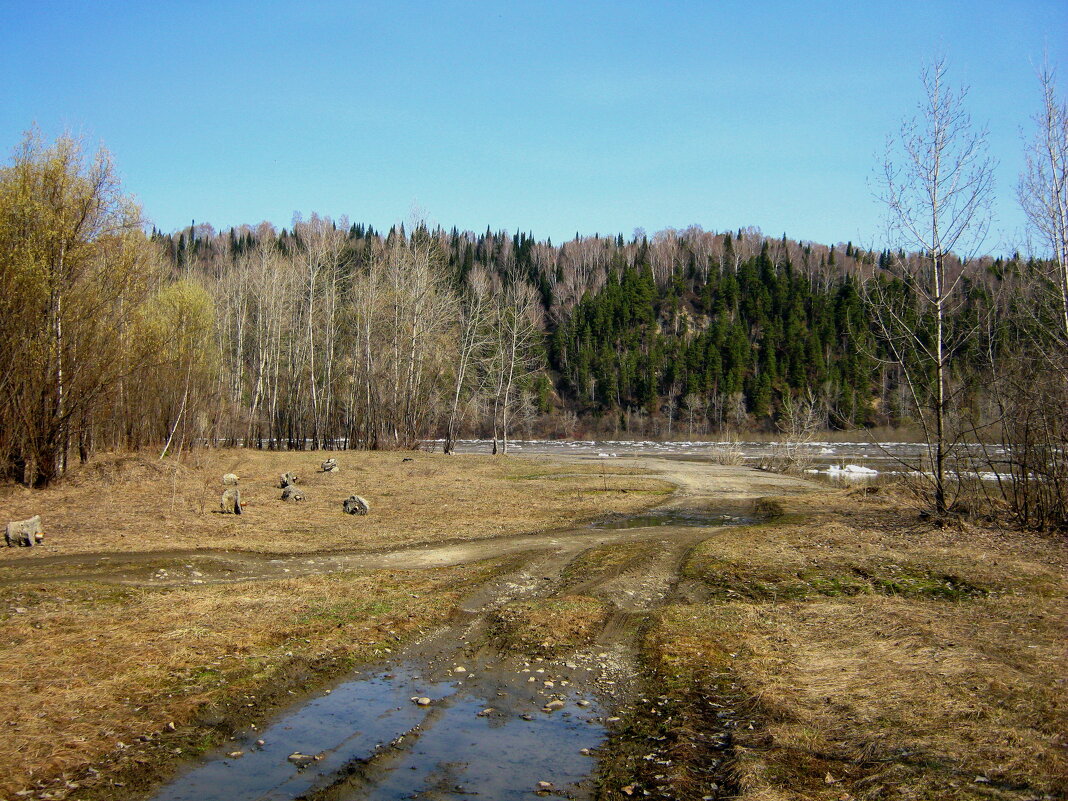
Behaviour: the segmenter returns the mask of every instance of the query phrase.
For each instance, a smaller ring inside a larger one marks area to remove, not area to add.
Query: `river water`
[[[632,456],[659,456],[727,461],[753,466],[773,462],[789,449],[804,459],[810,473],[835,482],[863,482],[915,474],[924,463],[926,445],[914,442],[816,441],[799,446],[773,441],[735,441],[729,442],[622,440],[516,440],[509,442],[509,450],[514,453],[577,456],[610,459]],[[463,440],[457,443],[456,450],[462,453],[491,452],[492,440]],[[963,448],[963,460],[974,465],[982,453],[977,449]],[[996,474],[980,468],[967,471],[973,477],[996,481]],[[990,448],[989,454],[997,459],[1003,454],[999,448]]]

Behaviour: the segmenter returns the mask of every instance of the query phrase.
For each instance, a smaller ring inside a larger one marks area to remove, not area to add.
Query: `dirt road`
[[[269,729],[253,731],[191,768],[155,796],[158,801],[221,798],[401,799],[561,797],[579,799],[599,797],[598,763],[626,705],[642,701],[638,635],[648,614],[680,593],[679,570],[691,548],[726,526],[750,521],[755,498],[819,491],[818,485],[743,468],[671,459],[633,458],[626,465],[655,472],[679,490],[652,513],[580,529],[378,552],[278,558],[219,553],[171,554],[185,566],[149,577],[153,581],[230,581],[352,569],[435,567],[506,555],[515,555],[519,567],[472,592],[457,608],[454,625],[406,648],[385,664],[336,686],[330,694],[286,712]],[[121,566],[86,565],[87,569],[111,570],[116,581],[145,580],[136,561],[124,558]],[[571,636],[577,619],[566,611],[577,602],[595,610],[583,637]]]

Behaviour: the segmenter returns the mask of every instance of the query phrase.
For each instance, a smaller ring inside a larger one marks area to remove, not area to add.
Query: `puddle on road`
[[[597,748],[607,737],[595,697],[578,689],[589,685],[582,669],[539,663],[511,668],[495,664],[469,665],[470,672],[444,679],[421,673],[414,662],[356,678],[286,714],[261,732],[252,731],[186,771],[154,796],[154,801],[278,801],[300,797],[336,801],[367,798],[386,799],[588,797],[579,785],[591,773],[595,761],[580,750]],[[295,752],[320,757],[302,769],[288,759]],[[542,708],[551,698],[565,701],[562,709],[546,713]],[[412,702],[412,695],[432,698],[431,706],[422,707]],[[539,781],[552,781],[553,791],[538,793]],[[226,754],[242,750],[244,755],[233,759]],[[544,680],[554,681],[554,688],[544,688]]]
[[[668,509],[654,512],[644,515],[630,516],[606,520],[593,524],[591,528],[602,530],[619,530],[655,527],[708,527],[753,524],[757,519],[736,512],[714,511],[705,512],[691,509],[679,510]]]
[[[154,796],[153,801],[347,801],[366,799],[556,798],[591,799],[595,752],[607,739],[605,712],[594,693],[605,667],[600,658],[587,662],[515,662],[495,657],[487,661],[441,661],[462,658],[453,634],[445,634],[447,646],[436,640],[411,647],[396,665],[355,675],[329,692],[284,713],[262,731],[250,730],[190,766]],[[747,524],[754,520],[738,508],[710,510],[670,509],[600,522],[591,529],[612,530],[664,527],[711,527]],[[289,759],[296,752],[311,757],[302,766]],[[555,699],[563,707],[547,713],[544,706]],[[431,698],[428,707],[413,703],[413,697]],[[449,670],[464,663],[468,672]],[[552,782],[552,788],[539,787],[539,782]]]

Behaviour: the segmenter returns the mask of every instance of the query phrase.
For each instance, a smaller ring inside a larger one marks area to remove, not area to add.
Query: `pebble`
[[[427,706],[431,704],[431,699],[428,697],[411,697],[413,702],[420,706]]]
[[[259,739],[255,742],[258,747],[262,747],[265,746],[265,740],[261,739]]]
[[[564,708],[566,704],[563,700],[555,699],[548,702],[543,708],[544,711],[549,712]]]
[[[476,714],[480,717],[485,717],[491,715],[496,710],[489,706]]]
[[[235,759],[243,756],[244,752],[240,750],[229,752],[228,756]]]
[[[458,666],[453,668],[453,672],[458,673],[463,673],[467,672],[465,667],[461,666]]]
[[[588,700],[582,699],[577,702],[578,706],[583,707],[587,707],[591,704]]]
[[[536,784],[539,790],[551,790],[554,786],[552,782],[544,781],[540,781]]]

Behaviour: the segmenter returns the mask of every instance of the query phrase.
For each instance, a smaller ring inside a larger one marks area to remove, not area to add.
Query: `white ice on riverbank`
[[[843,467],[838,465],[830,465],[825,469],[811,469],[806,472],[813,473],[824,474],[832,477],[851,480],[869,478],[879,475],[879,471],[875,469],[860,465],[852,464],[848,464]]]

